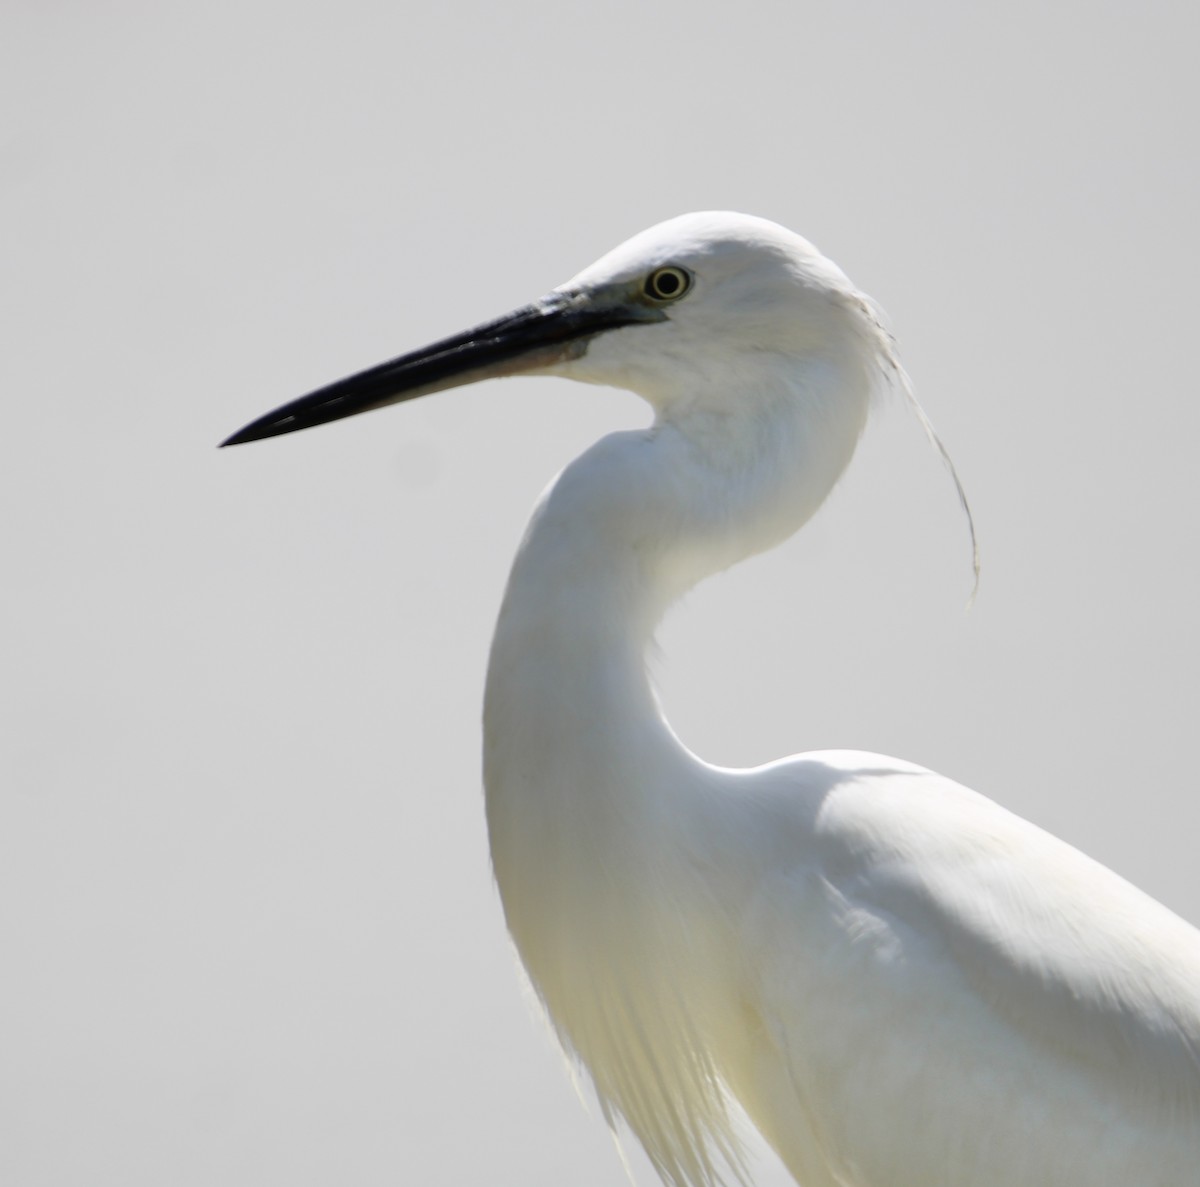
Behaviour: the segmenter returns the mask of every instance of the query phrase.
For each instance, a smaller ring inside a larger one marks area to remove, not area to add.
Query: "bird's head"
[[[482,379],[519,374],[549,374],[632,389],[662,412],[688,400],[724,401],[730,414],[768,378],[796,373],[803,367],[837,366],[855,373],[860,399],[891,358],[887,338],[868,303],[841,272],[804,239],[767,220],[733,213],[696,213],[669,220],[635,236],[538,301],[494,321],[380,365],[296,400],[253,422],[224,443],[235,444],[278,435]]]
[[[632,389],[662,410],[699,399],[725,403],[727,413],[769,386],[772,377],[783,379],[815,366],[857,367],[868,388],[888,354],[888,341],[870,305],[836,266],[801,237],[768,220],[721,211],[683,215],[647,230],[613,250],[556,291],[568,296],[578,294],[599,305],[643,310],[652,328],[635,327],[596,337],[580,355],[551,369],[572,378]]]
[[[978,581],[978,553],[967,500],[950,459],[914,396],[873,307],[837,267],[801,237],[767,220],[734,213],[695,213],[664,222],[632,238],[541,299],[510,314],[329,385],[261,417],[224,441],[225,446],[275,436],[488,378],[522,374],[547,374],[627,388],[645,397],[663,419],[690,417],[692,441],[702,434],[733,468],[765,444],[806,478],[818,503],[848,460],[866,415],[869,396],[880,380],[897,380],[934,446],[948,466],[970,526],[975,576]]]

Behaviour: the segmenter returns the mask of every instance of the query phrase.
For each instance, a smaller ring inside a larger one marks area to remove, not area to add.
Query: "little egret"
[[[565,1048],[586,1067],[610,1125],[623,1118],[670,1187],[748,1180],[733,1102],[738,1102],[803,1187],[1181,1187],[1200,1183],[1200,932],[1099,864],[980,795],[913,764],[862,752],[813,752],[745,771],[709,766],[685,748],[661,715],[643,656],[666,607],[702,578],[787,539],[814,514],[851,459],[875,388],[905,379],[870,301],[805,240],[761,218],[713,212],[683,216],[639,234],[531,306],[324,388],[255,421],[224,444],[255,441],[489,377],[537,373],[632,389],[653,407],[651,428],[608,435],[562,471],[538,504],[513,566],[492,646],[484,707],[485,806],[496,881],[515,946]]]

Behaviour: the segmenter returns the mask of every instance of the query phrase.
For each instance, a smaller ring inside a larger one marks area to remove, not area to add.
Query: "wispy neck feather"
[[[489,831],[496,878],[514,942],[564,1047],[586,1065],[609,1123],[623,1116],[665,1181],[677,1187],[706,1187],[742,1175],[739,1146],[727,1108],[717,1019],[737,1017],[738,975],[720,956],[735,948],[702,836],[720,836],[719,828],[689,835],[684,821],[705,823],[722,810],[714,773],[685,749],[663,719],[645,673],[644,650],[665,607],[698,579],[790,536],[818,507],[849,459],[866,415],[867,381],[856,387],[832,367],[796,368],[789,384],[757,390],[755,415],[726,415],[705,399],[669,409],[649,431],[608,436],[568,467],[542,499],[518,553],[496,631],[486,693],[484,770]]]

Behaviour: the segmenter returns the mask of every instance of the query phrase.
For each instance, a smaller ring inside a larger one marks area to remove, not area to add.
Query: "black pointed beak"
[[[592,337],[607,330],[663,319],[665,315],[655,307],[621,293],[555,291],[540,300],[496,320],[379,365],[305,395],[257,419],[221,443],[223,447],[280,435],[487,378],[529,372],[583,355]]]

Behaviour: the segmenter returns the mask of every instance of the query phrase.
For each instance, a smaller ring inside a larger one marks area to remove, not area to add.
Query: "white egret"
[[[1200,933],[1113,873],[984,797],[907,762],[858,752],[811,752],[748,771],[714,768],[687,751],[663,718],[647,677],[643,654],[665,609],[699,579],[788,538],[813,514],[850,461],[876,386],[902,375],[869,301],[809,243],[768,221],[732,214],[694,214],[641,233],[530,307],[306,396],[249,425],[226,444],[260,439],[491,376],[542,373],[632,389],[654,408],[652,428],[608,435],[562,471],[538,504],[514,564],[491,650],[484,719],[486,809],[495,876],[515,946],[564,1046],[587,1068],[610,1123],[623,1117],[671,1187],[699,1187],[746,1175],[729,1098],[737,1100],[803,1187],[1183,1187],[1200,1183]]]

